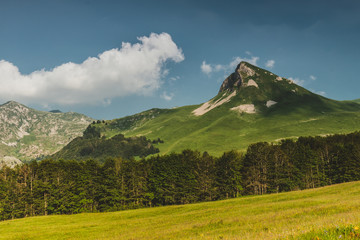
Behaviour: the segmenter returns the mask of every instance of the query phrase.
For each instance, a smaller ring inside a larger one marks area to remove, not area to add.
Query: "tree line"
[[[257,194],[274,193],[319,187],[339,183],[360,180],[360,132],[357,132],[344,135],[339,134],[325,137],[300,137],[295,141],[287,139],[282,141],[278,144],[271,144],[264,142],[257,143],[249,146],[243,161],[244,163],[242,175],[244,181],[242,182],[245,194]]]
[[[360,133],[357,132],[345,135],[336,135],[324,137],[301,137],[296,140],[284,140],[276,144],[261,142],[250,145],[245,154],[234,151],[226,152],[220,157],[213,157],[208,154],[190,150],[185,150],[181,153],[175,153],[138,160],[119,158],[108,158],[101,162],[89,159],[84,161],[47,159],[39,162],[35,161],[12,168],[5,167],[0,170],[0,220],[12,219],[30,216],[54,214],[72,214],[84,212],[100,212],[177,204],[183,204],[231,198],[246,195],[274,193],[302,189],[312,188],[349,181],[360,180]]]

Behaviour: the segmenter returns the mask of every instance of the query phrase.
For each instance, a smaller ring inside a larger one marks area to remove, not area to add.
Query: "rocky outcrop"
[[[253,76],[255,75],[255,71],[251,68],[248,66],[246,62],[241,62],[238,66],[236,70],[240,74],[242,73],[243,75],[248,76]]]
[[[258,88],[259,88],[257,83],[252,79],[248,80],[249,81],[245,84],[244,85],[248,87],[252,86]]]
[[[225,79],[220,88],[219,93],[221,93],[227,91],[231,92],[236,89],[242,85],[242,80],[240,75],[238,71],[236,70],[235,72],[230,75],[230,76]],[[239,66],[239,64],[237,68],[238,70]]]
[[[244,85],[243,78],[246,77],[253,76],[257,73],[252,68],[248,66],[248,63],[244,62],[240,62],[242,63],[238,64],[235,70],[230,76],[225,79],[220,88],[219,93],[225,92],[226,91],[231,92],[237,89],[241,86]],[[247,86],[255,86],[254,84],[252,85],[251,84]]]
[[[255,104],[244,104],[237,106],[230,109],[230,110],[239,112],[240,113],[247,113],[252,114],[256,113],[256,109],[254,105]]]
[[[211,100],[203,104],[198,108],[192,111],[194,112],[192,112],[195,116],[199,116],[203,115],[211,110],[224,104],[228,102],[236,95],[236,91],[233,92],[227,96],[226,97],[226,93],[223,94],[222,97],[214,102],[212,101]]]

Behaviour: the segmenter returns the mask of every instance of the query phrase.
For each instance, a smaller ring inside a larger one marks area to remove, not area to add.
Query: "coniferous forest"
[[[274,193],[312,188],[338,183],[360,180],[360,131],[351,134],[322,137],[301,137],[296,140],[283,140],[276,144],[261,142],[250,145],[244,154],[234,151],[226,152],[220,157],[213,157],[208,154],[186,149],[181,153],[175,153],[138,160],[118,158],[109,158],[98,161],[89,159],[84,161],[66,160],[55,160],[49,159],[27,163],[12,169],[7,167],[0,169],[0,220],[19,218],[38,215],[59,214],[72,214],[84,212],[100,212],[177,204],[183,204],[224,199],[247,195]]]

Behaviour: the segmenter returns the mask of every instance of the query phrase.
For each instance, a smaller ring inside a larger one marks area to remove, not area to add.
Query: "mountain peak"
[[[231,92],[235,90],[241,86],[244,85],[243,78],[248,76],[252,76],[256,74],[256,71],[254,70],[254,66],[246,62],[242,61],[237,66],[235,70],[230,76],[225,79],[220,88],[219,93],[227,91]]]
[[[193,111],[193,115],[200,116],[212,110],[212,109],[225,106],[231,110],[240,112],[251,113],[265,112],[273,106],[278,103],[293,102],[303,101],[307,96],[321,100],[320,97],[297,85],[291,80],[281,77],[266,70],[258,67],[246,62],[240,62],[237,66],[234,72],[229,75],[224,81],[221,86],[219,92],[216,96]]]
[[[1,105],[2,106],[16,106],[23,105],[15,101],[10,100],[12,101],[7,101],[7,102]]]
[[[235,70],[236,71],[240,73],[243,73],[248,75],[251,76],[255,74],[255,70],[253,69],[256,67],[247,62],[243,61],[241,61],[237,66]]]

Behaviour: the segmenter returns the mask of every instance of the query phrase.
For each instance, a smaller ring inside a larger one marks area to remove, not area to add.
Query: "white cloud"
[[[245,61],[251,63],[249,64],[257,65],[257,61],[259,60],[259,57],[257,57],[251,56],[251,58],[246,58],[236,57],[229,63],[224,65],[222,64],[207,64],[206,61],[203,61],[201,67],[200,67],[202,72],[208,75],[209,75],[214,72],[218,72],[222,71],[226,73],[231,72],[233,72],[238,64],[242,61]]]
[[[103,99],[102,102],[103,106],[106,106],[111,105],[112,102],[111,99],[106,98],[108,99]]]
[[[164,91],[161,96],[161,98],[165,99],[167,101],[171,101],[174,96],[174,94],[172,93],[168,94],[166,93],[168,92]]]
[[[226,70],[226,66],[219,64],[215,65],[214,68],[215,72],[218,72],[222,70]]]
[[[268,60],[265,64],[266,67],[272,69],[273,68],[275,64],[275,60]]]
[[[314,77],[316,76],[310,75],[308,79],[304,80],[306,79],[295,78],[289,77],[289,79],[293,81],[296,84],[302,86],[307,85],[312,81],[314,81],[318,78]],[[318,93],[316,94],[323,95],[324,97],[325,93],[321,91]],[[322,93],[324,94],[319,94]]]
[[[240,62],[244,61],[249,63],[253,65],[257,65],[257,61],[259,60],[259,57],[257,57],[251,56],[251,58],[247,58],[235,57],[232,62],[228,65],[224,66],[226,70],[227,69],[231,68],[233,70],[236,70],[232,68],[235,68]]]
[[[314,77],[316,76],[310,75],[310,79],[314,81],[315,80],[318,78]]]
[[[213,70],[213,67],[209,64],[208,64],[204,61],[203,60],[201,67],[201,71],[204,73],[209,75]]]
[[[326,96],[326,92],[322,91],[318,91],[311,89],[309,90],[314,93],[322,96]]]
[[[174,77],[170,77],[169,80],[171,82],[175,82],[180,79],[180,76],[176,76]]]
[[[157,34],[151,33],[149,37],[144,36],[138,38],[139,42],[134,44],[123,42],[120,49],[112,49],[104,52],[95,57],[90,57],[80,64],[69,62],[56,67],[50,71],[42,70],[35,71],[27,75],[23,75],[15,65],[5,60],[0,60],[0,98],[5,101],[10,100],[16,100],[28,103],[28,102],[44,104],[54,103],[63,104],[77,104],[96,103],[111,104],[111,98],[132,95],[147,95],[151,94],[161,86],[161,78],[165,76],[169,71],[163,67],[165,62],[171,60],[175,62],[180,62],[184,60],[184,56],[181,49],[174,43],[170,35],[166,33]]]
[[[302,79],[289,77],[289,80],[291,80],[296,84],[302,86],[304,85],[306,81]]]
[[[315,91],[315,93],[323,96],[326,96],[326,92],[322,91]]]
[[[293,81],[296,84],[302,86],[309,84],[310,81],[313,81],[317,79],[315,76],[311,75],[309,76],[310,80],[309,79],[307,80],[296,78],[289,77],[289,79]],[[326,92],[322,91],[317,91],[310,88],[309,90],[314,93],[322,96],[326,96]]]

